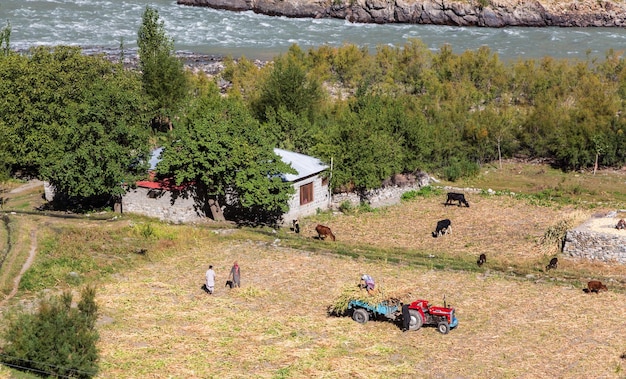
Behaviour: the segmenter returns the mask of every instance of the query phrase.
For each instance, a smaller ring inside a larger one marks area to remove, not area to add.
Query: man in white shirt
[[[215,273],[211,264],[209,268],[206,273],[206,287],[209,294],[212,294],[214,290],[215,282]]]

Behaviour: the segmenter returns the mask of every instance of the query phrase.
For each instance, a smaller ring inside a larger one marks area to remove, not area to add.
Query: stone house
[[[194,188],[186,188],[186,195],[181,195],[183,188],[179,187],[168,181],[160,181],[146,180],[137,182],[135,188],[130,188],[122,198],[121,209],[124,212],[134,213],[157,218],[161,220],[177,223],[186,223],[206,220],[209,213],[208,205],[199,203],[196,199]],[[276,148],[274,151],[285,163],[289,164],[296,170],[298,174],[284,174],[282,179],[292,183],[296,191],[289,203],[289,211],[283,215],[283,223],[290,223],[292,219],[295,219],[316,213],[318,209],[324,210],[330,208],[330,196],[328,179],[322,174],[329,168],[318,159],[310,156]],[[149,162],[150,166],[149,173],[153,173],[159,161],[162,148],[153,151],[152,156]],[[218,208],[217,212],[222,212]]]

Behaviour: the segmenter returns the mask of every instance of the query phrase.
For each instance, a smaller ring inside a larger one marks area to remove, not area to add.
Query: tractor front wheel
[[[354,310],[352,316],[353,320],[357,322],[362,324],[366,323],[369,319],[369,315],[367,311],[363,309],[359,308]]]
[[[409,330],[414,331],[418,330],[422,327],[423,323],[422,317],[421,316],[418,311],[413,309],[409,309],[410,321],[409,326]]]
[[[437,327],[439,332],[443,334],[447,334],[450,330],[450,327],[448,323],[446,322],[440,322]]]

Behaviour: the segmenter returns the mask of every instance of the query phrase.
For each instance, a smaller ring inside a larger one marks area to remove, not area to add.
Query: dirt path
[[[10,194],[15,194],[23,192],[30,190],[34,188],[41,187],[43,186],[43,182],[39,180],[32,180],[20,186],[13,189],[8,192]]]
[[[31,240],[31,245],[29,255],[27,259],[21,269],[18,275],[14,278],[13,282],[13,286],[11,291],[0,303],[0,307],[4,306],[9,300],[15,296],[18,290],[19,284],[24,273],[29,269],[33,262],[36,255],[37,242],[36,229],[32,229],[30,234]]]

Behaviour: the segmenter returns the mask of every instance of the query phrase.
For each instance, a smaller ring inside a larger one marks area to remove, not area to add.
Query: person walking
[[[234,287],[240,287],[240,268],[237,261],[235,261],[233,265],[229,274],[229,279],[232,278],[233,286]]]
[[[205,275],[206,277],[206,281],[205,286],[206,284],[207,291],[209,294],[213,294],[215,283],[215,273],[212,265],[210,265],[208,270],[207,270]]]

